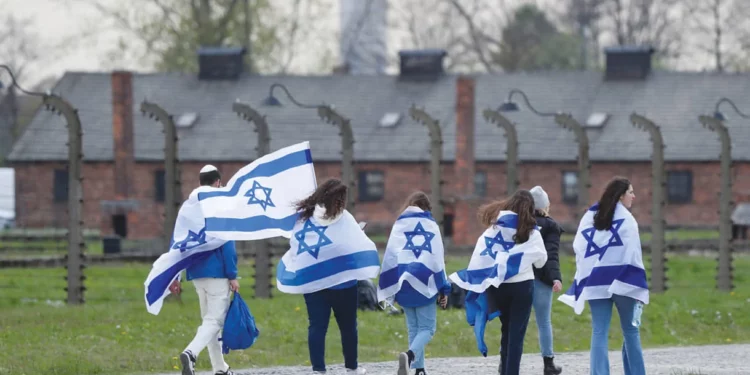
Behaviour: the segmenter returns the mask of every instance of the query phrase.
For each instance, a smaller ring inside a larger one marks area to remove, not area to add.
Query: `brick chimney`
[[[128,227],[129,217],[129,213],[137,207],[137,201],[133,200],[134,196],[133,188],[135,163],[134,158],[133,92],[132,79],[132,73],[125,71],[114,71],[111,75],[112,103],[113,160],[114,190],[114,199],[101,202],[104,211],[111,216],[111,226],[107,226],[103,221],[103,230],[108,233],[110,228],[113,232],[121,237],[127,237]]]
[[[456,194],[454,220],[453,241],[457,246],[474,244],[476,240],[476,211],[479,200],[475,199],[474,194],[475,152],[474,142],[475,112],[475,78],[464,76],[459,76],[456,82],[456,127],[454,175],[454,190]]]

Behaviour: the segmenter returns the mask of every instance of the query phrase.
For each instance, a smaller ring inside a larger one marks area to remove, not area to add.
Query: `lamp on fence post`
[[[176,127],[172,116],[165,110],[157,104],[144,100],[141,104],[140,109],[142,113],[163,124],[163,131],[165,135],[165,159],[164,163],[165,169],[165,180],[167,185],[165,189],[165,210],[164,235],[166,246],[169,246],[173,233],[179,207],[182,203],[181,194],[181,186],[180,173],[178,163],[178,155],[177,146],[178,140],[176,132]]]
[[[37,96],[42,98],[46,109],[63,116],[66,120],[68,132],[68,251],[65,257],[67,272],[66,281],[67,303],[72,305],[85,304],[84,293],[86,289],[84,282],[86,278],[83,272],[85,263],[82,212],[83,199],[82,184],[82,128],[77,109],[61,97],[49,92],[45,94],[27,91],[18,85],[11,69],[6,65],[0,65],[0,67],[8,72],[11,78],[11,84],[27,95]]]
[[[271,271],[272,265],[271,258],[270,243],[266,240],[257,240],[255,241],[249,241],[254,253],[255,289],[255,297],[260,298],[272,298]],[[259,114],[256,110],[246,103],[241,103],[238,98],[232,106],[232,109],[238,116],[247,121],[255,124],[254,132],[257,132],[257,158],[260,158],[270,152],[270,131],[265,116]],[[266,279],[269,282],[259,282]]]
[[[409,111],[410,117],[416,121],[421,123],[427,126],[430,138],[430,150],[431,158],[430,165],[432,202],[434,202],[433,212],[433,216],[440,228],[444,231],[443,225],[444,213],[444,204],[442,194],[442,176],[441,172],[442,150],[443,141],[441,129],[438,121],[422,110],[413,105]]]
[[[518,142],[517,133],[515,125],[504,116],[497,111],[489,109],[485,109],[482,114],[487,122],[496,124],[501,128],[505,130],[505,136],[507,140],[506,147],[506,196],[511,196],[518,188],[520,184],[518,176]]]
[[[721,98],[716,104],[713,116],[700,115],[699,120],[703,126],[717,133],[721,142],[720,169],[721,182],[719,202],[719,250],[717,270],[717,288],[727,292],[733,289],[733,274],[731,236],[731,210],[732,204],[731,171],[732,162],[731,155],[731,141],[728,129],[724,123],[727,119],[719,110],[720,105],[724,103],[730,104],[738,115],[746,119],[750,117],[739,110],[733,101],[727,98]]]
[[[339,128],[342,144],[342,157],[341,166],[342,180],[347,186],[349,190],[347,197],[347,208],[353,216],[355,213],[355,186],[353,166],[353,147],[355,143],[351,126],[350,120],[340,114],[330,105],[325,104],[317,105],[304,104],[297,101],[283,84],[275,83],[270,86],[269,92],[269,96],[263,101],[263,105],[270,106],[282,106],[281,102],[274,96],[274,90],[279,87],[294,105],[300,108],[309,109],[317,109],[318,116],[326,122]]]
[[[655,123],[643,116],[633,113],[631,113],[630,120],[633,126],[649,133],[651,138],[653,147],[652,160],[652,223],[651,227],[652,237],[650,244],[651,252],[651,290],[658,293],[666,291],[667,287],[666,265],[667,261],[666,257],[667,247],[665,243],[665,226],[664,213],[666,180],[665,182],[664,149],[665,147],[660,129]]]
[[[589,145],[589,139],[583,127],[569,114],[560,112],[554,113],[549,113],[537,111],[530,103],[527,95],[522,91],[518,89],[512,89],[509,93],[506,101],[497,109],[501,112],[518,111],[520,106],[512,101],[513,96],[517,94],[522,96],[527,107],[535,114],[541,117],[552,117],[558,125],[564,129],[568,129],[573,131],[579,146],[578,153],[578,182],[577,186],[578,192],[576,220],[579,220],[588,207],[589,202],[590,174]]]

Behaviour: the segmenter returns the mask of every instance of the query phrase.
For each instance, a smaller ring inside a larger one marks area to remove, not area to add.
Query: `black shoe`
[[[543,357],[544,365],[544,375],[558,375],[562,373],[562,367],[558,366],[555,366],[554,361],[553,362],[554,357]]]
[[[229,368],[225,371],[220,371],[215,373],[214,375],[237,375],[230,369],[232,368]]]
[[[426,369],[417,369],[415,373],[415,375],[427,375],[427,374],[425,370]]]
[[[195,375],[195,370],[194,372],[195,366],[196,358],[191,351],[186,350],[180,354],[180,360],[182,367],[182,375]]]
[[[397,375],[409,375],[409,370],[412,362],[414,358],[414,353],[410,350],[406,352],[401,352],[398,357],[398,366]]]

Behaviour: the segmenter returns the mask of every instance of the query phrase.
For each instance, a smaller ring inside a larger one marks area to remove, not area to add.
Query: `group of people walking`
[[[299,217],[290,239],[290,248],[277,267],[277,288],[284,293],[303,294],[307,309],[309,353],[313,374],[325,374],[325,339],[332,310],[340,331],[345,367],[348,374],[367,374],[358,363],[357,307],[358,303],[357,281],[378,277],[378,301],[387,304],[398,304],[404,310],[408,337],[394,367],[396,375],[426,375],[425,348],[436,333],[437,307],[445,308],[452,282],[476,297],[485,318],[475,324],[482,324],[498,315],[502,326],[499,375],[519,375],[524,339],[532,308],[535,314],[544,375],[558,375],[564,370],[554,360],[551,312],[553,293],[562,292],[564,282],[560,269],[559,248],[562,229],[550,215],[550,198],[541,186],[516,191],[511,197],[481,206],[477,216],[486,230],[480,237],[467,267],[448,276],[445,271],[444,249],[439,225],[431,215],[432,203],[424,192],[415,192],[406,198],[392,229],[381,261],[375,246],[346,208],[347,186],[335,178],[321,183],[307,199],[297,203]],[[643,375],[645,371],[639,336],[640,312],[648,297],[637,225],[629,210],[634,197],[632,184],[626,178],[616,177],[609,182],[600,198],[581,219],[573,245],[576,256],[576,273],[566,293],[559,298],[580,314],[588,300],[592,316],[590,371],[592,375],[609,375],[607,340],[613,305],[617,308],[625,341],[622,350],[625,375]],[[194,339],[181,354],[182,375],[193,375],[196,357],[206,346],[216,375],[233,375],[216,343],[229,302],[230,291],[238,289],[235,251],[232,243],[188,271],[188,279],[192,279],[198,292],[203,322]],[[211,170],[201,174],[201,184],[220,186],[218,171]],[[177,280],[171,287],[177,292],[180,286]]]

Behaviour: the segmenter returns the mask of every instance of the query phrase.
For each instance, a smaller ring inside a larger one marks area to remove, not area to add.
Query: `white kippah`
[[[215,166],[208,164],[207,163],[200,171],[200,173],[205,173],[213,171],[217,171],[217,169]]]

